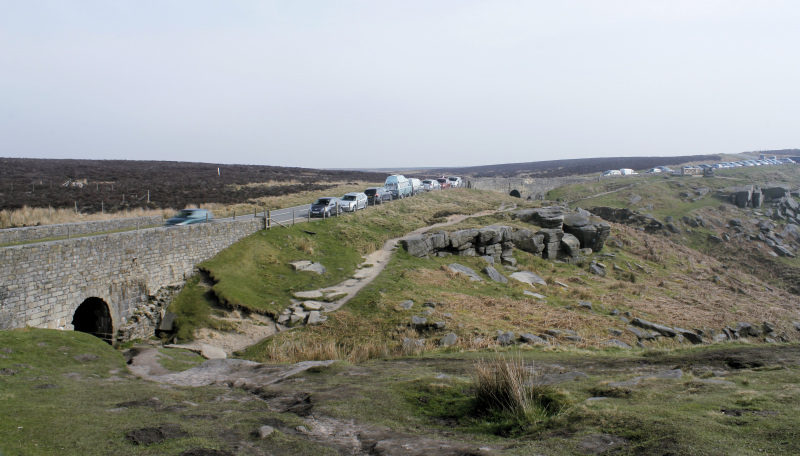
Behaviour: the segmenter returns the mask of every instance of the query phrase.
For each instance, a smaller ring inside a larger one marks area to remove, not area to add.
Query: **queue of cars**
[[[383,187],[370,187],[361,192],[355,192],[349,193],[340,198],[336,197],[323,197],[316,200],[309,209],[309,217],[328,217],[345,212],[353,212],[364,209],[369,205],[375,205],[398,199],[409,197],[424,192],[449,188],[453,188],[461,186],[462,181],[460,177],[446,177],[422,180],[414,178],[407,178],[400,174],[387,177]]]
[[[758,160],[745,160],[733,162],[723,162],[712,164],[701,164],[690,167],[684,167],[677,171],[665,166],[658,166],[650,169],[644,174],[686,174],[686,168],[693,168],[698,172],[689,174],[709,174],[713,175],[713,170],[720,169],[726,169],[742,167],[767,166],[774,165],[793,164],[797,162],[790,158],[778,158],[774,156],[767,158],[762,158]],[[618,170],[608,170],[601,173],[601,177],[615,176],[634,175],[639,174],[631,169],[626,168]]]

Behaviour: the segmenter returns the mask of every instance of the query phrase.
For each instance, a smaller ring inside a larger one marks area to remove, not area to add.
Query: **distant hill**
[[[301,191],[330,188],[332,182],[353,181],[383,182],[385,175],[359,171],[337,171],[253,165],[235,165],[166,161],[42,159],[0,158],[0,209],[18,209],[24,206],[66,208],[76,205],[81,212],[100,212],[102,207],[106,212],[143,207],[155,209],[184,207],[188,204],[211,203],[243,203],[256,198],[289,194]],[[275,183],[276,185],[247,185],[254,183]]]

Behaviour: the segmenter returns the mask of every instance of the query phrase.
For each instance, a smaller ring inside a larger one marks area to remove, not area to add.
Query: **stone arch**
[[[509,192],[509,194],[510,196],[518,198],[521,198],[521,194],[518,189],[514,189]]]
[[[109,343],[113,343],[113,323],[108,304],[103,299],[96,297],[89,297],[82,302],[76,310],[73,316],[72,324],[75,331],[86,332],[102,339]]]

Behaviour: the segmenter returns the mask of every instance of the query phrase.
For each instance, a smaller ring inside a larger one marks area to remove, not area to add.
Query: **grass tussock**
[[[563,412],[570,405],[567,396],[562,392],[552,387],[538,384],[533,364],[527,364],[520,358],[501,358],[483,359],[475,362],[473,377],[475,392],[473,410],[477,416],[491,416],[495,420],[508,421],[518,428],[524,428],[541,424]]]

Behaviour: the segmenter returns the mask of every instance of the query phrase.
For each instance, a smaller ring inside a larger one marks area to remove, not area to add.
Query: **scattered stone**
[[[315,301],[305,301],[300,305],[307,311],[318,311],[322,309],[323,309],[323,304],[319,302]]]
[[[439,342],[439,346],[449,346],[453,345],[457,342],[458,338],[456,334],[454,333],[449,333],[441,338]]]
[[[587,310],[592,310],[592,304],[591,302],[583,301],[578,301],[577,303],[579,307],[589,309]]]
[[[537,293],[527,290],[523,290],[523,294],[527,295],[539,300],[545,300],[547,296]]]
[[[482,272],[489,276],[489,278],[495,282],[500,283],[507,283],[508,279],[497,271],[493,266],[486,266]]]
[[[442,330],[445,329],[446,325],[446,322],[444,321],[438,321],[434,323],[434,327],[438,330]]]
[[[536,274],[532,272],[528,271],[521,271],[513,273],[509,277],[518,281],[532,285],[535,284],[542,285],[546,286],[547,284],[545,280]]]
[[[261,439],[265,439],[272,435],[275,431],[273,427],[266,425],[259,427],[258,433]]]
[[[553,337],[559,337],[562,335],[562,331],[555,329],[548,329],[543,332],[546,334]]]
[[[655,331],[664,336],[671,337],[675,337],[677,334],[677,332],[671,328],[666,326],[654,323],[639,318],[635,318],[632,320],[632,324],[639,327]]]
[[[490,255],[485,255],[480,258],[482,258],[486,261],[489,266],[496,264],[494,263],[496,262],[494,257]]]
[[[679,334],[677,335],[683,336],[687,340],[693,344],[700,344],[704,342],[701,336],[695,332],[680,328],[675,327],[673,329]]]
[[[615,328],[609,328],[608,330],[610,334],[614,335],[615,336],[621,336],[623,333],[624,332],[620,330]]]
[[[320,311],[310,311],[306,322],[308,326],[309,325],[318,325],[323,323],[327,320],[327,316],[321,315]]]
[[[515,333],[512,331],[504,332],[500,331],[497,336],[497,340],[500,345],[506,345],[513,344],[515,340]]]
[[[402,308],[406,310],[410,310],[413,306],[414,302],[411,300],[407,300],[405,301],[404,301],[399,304]]]
[[[412,316],[411,322],[413,326],[419,328],[423,328],[427,326],[427,319],[425,318],[416,316]]]
[[[776,331],[773,324],[765,321],[762,325],[762,329],[765,335],[766,334],[770,334]]]
[[[470,281],[484,281],[475,271],[470,268],[457,263],[453,263],[448,265],[449,269],[454,272],[464,274],[468,276]]]
[[[525,343],[537,345],[546,345],[549,343],[542,338],[532,334],[528,333],[520,334],[520,339]]]
[[[648,332],[645,332],[638,329],[632,326],[628,326],[626,329],[632,333],[640,340],[652,340],[656,339]]]
[[[327,271],[327,269],[319,263],[309,261],[305,260],[290,263],[294,271],[312,272],[319,274],[325,274]]]
[[[563,289],[567,289],[570,287],[566,284],[558,281],[553,281],[553,283],[563,288]]]

